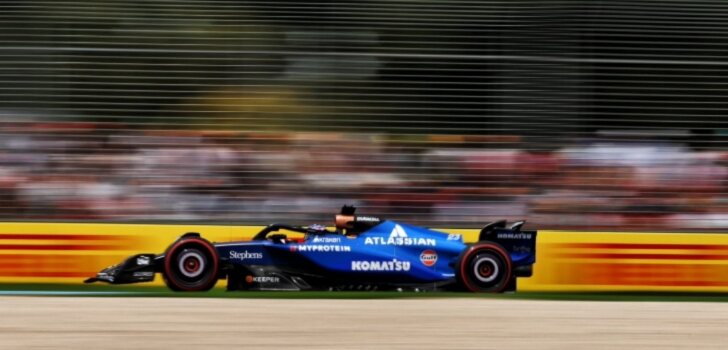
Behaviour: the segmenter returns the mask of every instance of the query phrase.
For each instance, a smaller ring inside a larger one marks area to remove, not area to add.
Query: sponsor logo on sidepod
[[[420,260],[424,265],[429,267],[434,266],[437,261],[438,257],[437,253],[433,250],[427,250],[423,251],[420,255]]]
[[[297,246],[291,246],[289,251],[312,252],[351,252],[351,246],[335,245],[299,245]]]
[[[230,259],[242,260],[255,259],[261,259],[263,258],[263,254],[259,252],[248,252],[247,250],[242,252],[234,251],[230,251],[229,256]]]
[[[408,261],[402,261],[394,259],[390,261],[352,261],[351,267],[352,271],[409,271],[412,264]]]
[[[365,245],[386,245],[409,246],[415,245],[426,246],[436,246],[436,240],[432,238],[413,237],[409,237],[405,230],[397,223],[391,232],[388,238],[380,237],[365,237]]]
[[[245,279],[248,284],[257,283],[277,283],[281,282],[279,277],[267,276],[255,276],[247,275]]]
[[[324,237],[314,236],[312,240],[313,243],[339,243],[341,242],[341,238],[339,237]]]

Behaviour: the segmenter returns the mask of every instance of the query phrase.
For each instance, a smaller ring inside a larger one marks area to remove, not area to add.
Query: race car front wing
[[[153,254],[139,254],[130,257],[121,263],[110,266],[98,272],[96,276],[86,279],[83,283],[104,282],[112,284],[123,284],[143,282],[150,282],[154,280],[156,272],[158,272],[158,266],[161,266],[164,257]]]

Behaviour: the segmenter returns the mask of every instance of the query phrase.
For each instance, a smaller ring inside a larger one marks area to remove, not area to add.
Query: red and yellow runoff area
[[[206,238],[213,241],[226,241],[250,238],[257,231],[258,227],[244,227],[201,225],[153,225],[131,224],[45,223],[0,223],[0,283],[81,283],[84,278],[95,275],[100,269],[120,262],[128,256],[140,253],[161,253],[179,236],[186,232],[199,232]]]
[[[728,234],[584,232],[539,230],[537,241],[537,260],[532,278],[519,279],[519,291],[699,291],[728,292]],[[93,275],[102,268],[119,262],[128,256],[139,253],[161,253],[177,237],[186,232],[198,232],[211,241],[220,242],[249,239],[262,228],[251,226],[185,225],[107,224],[74,223],[0,223],[0,283],[81,283],[83,279]],[[442,231],[464,234],[466,240],[473,241],[477,238],[478,230],[447,229]]]
[[[728,291],[728,234],[670,233],[571,232],[557,231],[546,231],[538,236],[537,259],[533,277],[519,281],[521,290],[556,291],[634,291],[723,292]]]

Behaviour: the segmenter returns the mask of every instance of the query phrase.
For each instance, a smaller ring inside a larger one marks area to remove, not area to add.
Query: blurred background
[[[494,219],[526,219],[540,229],[711,231],[728,229],[728,3],[722,1],[386,0],[335,1],[253,0],[3,0],[0,4],[0,220],[73,220],[153,222],[185,221],[258,224],[272,222],[327,223],[342,204],[356,204],[363,212],[418,224],[445,227],[476,227]]]

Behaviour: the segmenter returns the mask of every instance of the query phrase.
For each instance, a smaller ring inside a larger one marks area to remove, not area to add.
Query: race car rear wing
[[[529,277],[532,273],[532,266],[535,262],[536,254],[536,242],[537,230],[521,230],[526,221],[517,221],[508,228],[506,220],[500,220],[486,225],[481,229],[479,241],[491,241],[499,244],[510,253],[515,266],[514,271],[517,277]]]

